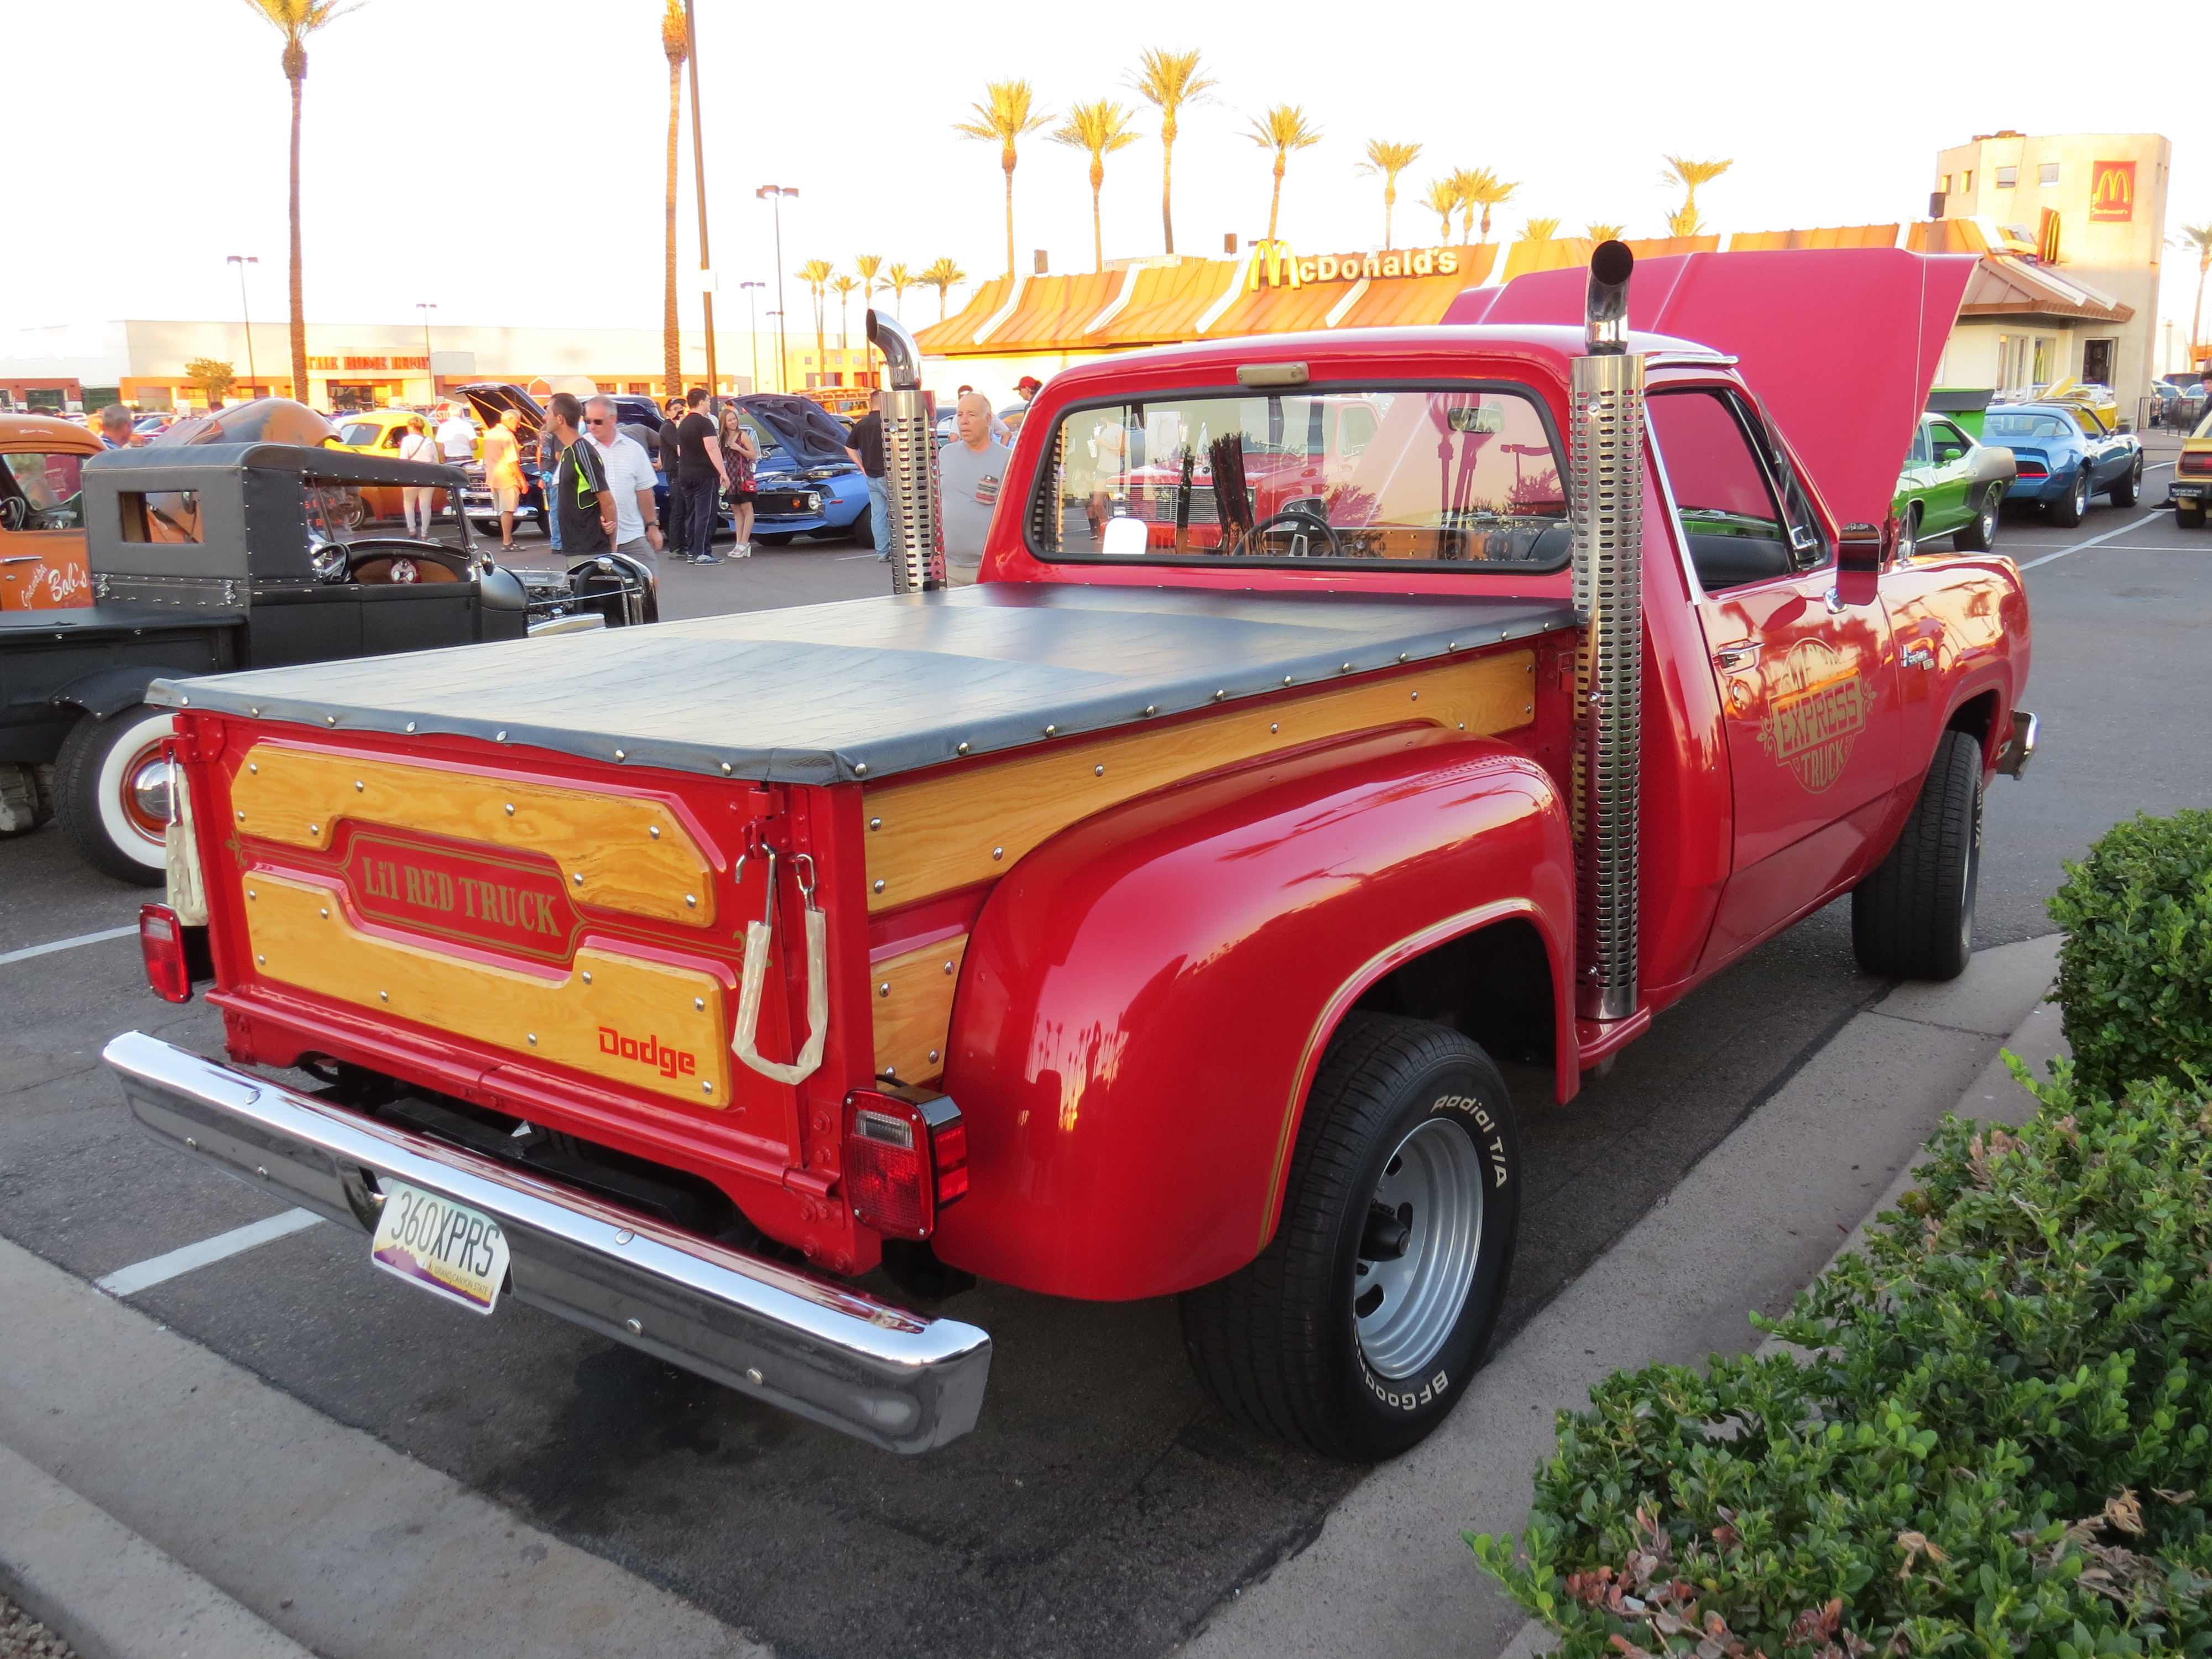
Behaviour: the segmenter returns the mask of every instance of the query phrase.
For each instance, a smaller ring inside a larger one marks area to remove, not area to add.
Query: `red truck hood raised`
[[[1881,522],[1889,512],[1912,435],[1976,260],[1971,256],[1921,256],[1893,249],[1836,249],[1678,254],[1638,262],[1630,289],[1630,326],[1702,343],[1740,359],[1741,373],[1767,407],[1840,522]],[[1583,320],[1587,272],[1578,268],[1527,275],[1500,289],[1469,289],[1455,301],[1443,320],[1459,324],[1578,324]]]

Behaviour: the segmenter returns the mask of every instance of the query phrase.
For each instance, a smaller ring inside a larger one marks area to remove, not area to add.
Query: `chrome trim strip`
[[[2012,734],[2001,751],[1994,769],[1999,774],[2017,779],[2022,776],[2036,750],[2039,726],[2037,716],[2030,711],[2014,709],[2012,717]]]
[[[455,1147],[346,1112],[264,1079],[248,1076],[139,1032],[125,1032],[102,1051],[140,1124],[158,1141],[195,1155],[249,1183],[264,1186],[335,1222],[368,1231],[380,1200],[362,1174],[396,1177],[495,1217],[509,1239],[512,1294],[555,1315],[878,1448],[913,1455],[945,1443],[975,1427],[985,1389],[992,1346],[987,1332],[959,1322],[924,1318],[862,1294],[676,1230]]]

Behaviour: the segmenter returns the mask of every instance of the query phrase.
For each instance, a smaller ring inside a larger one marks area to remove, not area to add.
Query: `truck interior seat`
[[[1778,539],[1720,534],[1690,532],[1686,538],[1692,563],[1701,584],[1708,592],[1790,574],[1793,568],[1788,544]]]

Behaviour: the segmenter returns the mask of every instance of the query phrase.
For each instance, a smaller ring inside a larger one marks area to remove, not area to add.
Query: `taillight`
[[[155,994],[168,1002],[181,1004],[191,1000],[191,976],[185,928],[172,908],[166,904],[148,903],[142,907],[139,918],[139,935],[149,981]]]
[[[842,1188],[857,1220],[886,1236],[917,1240],[927,1238],[933,1230],[938,1211],[966,1194],[969,1185],[965,1126],[957,1106],[947,1096],[914,1101],[878,1091],[862,1090],[848,1096]]]
[[[2212,475],[2212,452],[2185,453],[2180,457],[2178,465],[2178,473],[2194,476]]]
[[[2029,460],[2019,460],[2016,464],[2017,476],[2023,478],[2038,478],[2048,476],[2046,467],[2039,462]]]

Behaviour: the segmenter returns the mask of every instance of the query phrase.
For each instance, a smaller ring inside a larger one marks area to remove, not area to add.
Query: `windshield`
[[[1518,391],[1459,387],[1196,394],[1076,410],[1062,416],[1030,507],[1030,541],[1042,557],[1209,561],[1222,557],[1557,568],[1569,555],[1560,459],[1534,399]]]
[[[2056,415],[2039,412],[2002,414],[1992,411],[1986,416],[1984,428],[1984,439],[2022,438],[2051,439],[2065,437],[2071,428],[2069,423]]]
[[[0,501],[10,494],[19,495],[26,503],[26,509],[16,509],[25,528],[58,530],[80,527],[80,471],[84,457],[74,453],[42,453],[19,452],[5,454],[6,488],[0,488]]]

